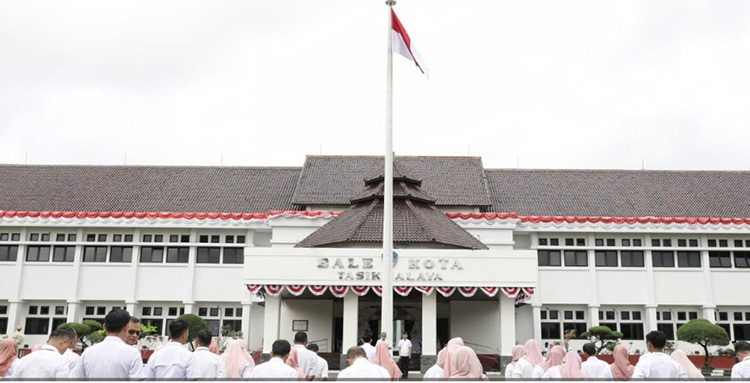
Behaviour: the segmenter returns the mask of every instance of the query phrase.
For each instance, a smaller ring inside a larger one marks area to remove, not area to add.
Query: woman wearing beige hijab
[[[455,369],[448,378],[451,379],[460,379],[464,380],[471,379],[477,379],[488,380],[486,375],[484,375],[482,365],[474,351],[470,348],[465,346],[460,346],[451,353],[451,362]]]
[[[687,374],[688,379],[695,380],[705,380],[705,379],[701,372],[689,359],[687,355],[684,351],[680,350],[676,350],[671,353],[671,358],[679,364],[680,364]]]

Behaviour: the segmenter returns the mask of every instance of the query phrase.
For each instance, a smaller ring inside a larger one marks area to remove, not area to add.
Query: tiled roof
[[[368,156],[307,156],[297,188],[293,197],[293,203],[300,206],[313,205],[348,205],[352,197],[360,193],[365,179],[381,174],[384,166],[382,157]],[[403,164],[408,171],[408,178],[422,179],[422,190],[435,198],[437,206],[489,206],[491,202],[484,176],[484,171],[480,157],[422,157],[396,157],[396,163]]]
[[[301,168],[264,167],[183,167],[161,166],[98,166],[0,165],[0,210],[71,211],[142,211],[165,212],[241,212],[250,213],[292,209],[291,197],[300,173]]]
[[[517,213],[523,215],[592,216],[649,217],[750,217],[750,172],[738,171],[660,171],[638,170],[545,170],[523,169],[487,169],[486,173],[493,200],[492,211]]]

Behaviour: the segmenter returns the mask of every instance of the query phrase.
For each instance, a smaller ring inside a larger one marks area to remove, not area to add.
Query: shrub
[[[729,344],[729,337],[724,328],[714,324],[704,319],[695,319],[686,323],[677,329],[677,339],[699,345],[704,349],[704,367],[710,366],[711,357],[708,346],[725,346]]]
[[[205,320],[195,315],[191,314],[185,314],[177,318],[179,320],[183,320],[188,323],[188,327],[189,333],[187,341],[191,344],[192,349],[192,343],[198,331],[205,330],[209,330],[209,327]]]
[[[606,326],[595,326],[590,328],[585,332],[581,334],[581,337],[589,339],[597,347],[597,353],[608,347],[611,343],[613,349],[617,339],[622,338],[623,334],[620,332],[614,331]]]

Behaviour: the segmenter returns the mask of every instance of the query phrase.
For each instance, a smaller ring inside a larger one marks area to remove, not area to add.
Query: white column
[[[70,323],[71,322],[77,322],[77,319],[80,306],[80,302],[68,301],[67,304],[67,316],[66,321]]]
[[[187,285],[184,290],[185,296],[184,295],[185,313],[193,314],[194,288],[196,275],[195,271],[197,252],[197,246],[194,245],[198,242],[197,229],[191,229],[190,234],[190,238],[189,257],[187,266],[189,278],[187,280]]]
[[[353,292],[350,289],[343,298],[343,328],[342,351],[344,355],[349,348],[357,345],[358,331],[358,321],[359,303],[358,301],[359,297]]]
[[[279,323],[280,319],[281,297],[279,296],[274,297],[267,294],[265,299],[264,322],[263,353],[270,353],[272,349],[272,345],[274,341],[278,340],[279,336]]]
[[[509,298],[501,292],[498,293],[499,297],[500,325],[500,332],[501,336],[500,343],[500,356],[512,356],[512,349],[515,344],[516,340],[515,311],[515,301]]]
[[[716,324],[716,308],[714,307],[707,306],[703,306],[702,309],[702,318],[707,320],[714,324]]]
[[[645,330],[646,333],[653,331],[657,329],[657,305],[645,305],[646,315],[646,324],[647,328]]]
[[[432,356],[437,355],[437,333],[437,291],[433,291],[430,295],[422,294],[422,355],[428,355]]]
[[[541,334],[541,304],[534,303],[532,306],[533,314],[533,336],[535,340],[540,341],[542,337]]]
[[[646,282],[647,288],[646,307],[651,306],[655,307],[656,303],[655,294],[655,285],[653,271],[653,264],[652,251],[649,249],[644,251],[644,263],[646,271]],[[651,235],[646,233],[644,247],[651,248]]]
[[[702,307],[703,311],[703,318],[714,324],[716,323],[716,319],[715,315],[716,307],[714,303],[713,296],[712,278],[711,278],[709,253],[706,249],[701,252],[701,267],[703,271],[703,275],[705,298],[704,303]],[[700,239],[702,247],[706,248],[708,245],[708,239],[706,235],[702,235]]]
[[[181,303],[183,303],[185,310],[185,314],[194,314],[196,313],[195,306],[195,302],[189,301],[185,301]]]
[[[599,313],[599,305],[592,305],[590,304],[588,308],[589,308],[589,327],[599,326],[600,325],[598,313]]]
[[[9,303],[8,312],[8,321],[6,334],[11,335],[15,333],[15,328],[19,325],[23,325],[18,321],[20,320],[19,315],[20,307],[23,301],[11,299],[7,302]]]
[[[251,351],[250,344],[251,318],[252,302],[242,302],[242,321],[241,330],[244,338],[246,342],[246,348]]]
[[[132,316],[139,317],[138,312],[137,314],[136,309],[137,301],[126,301],[126,311]]]

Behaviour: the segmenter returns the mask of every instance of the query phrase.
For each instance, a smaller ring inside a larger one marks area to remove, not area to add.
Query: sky
[[[0,163],[121,165],[302,166],[306,155],[382,155],[384,151],[388,9],[383,0],[161,1],[0,0]],[[399,0],[394,9],[431,71],[426,80],[411,61],[394,55],[394,150],[397,155],[481,156],[486,168],[700,169],[750,170],[750,2],[721,0],[589,1]]]

